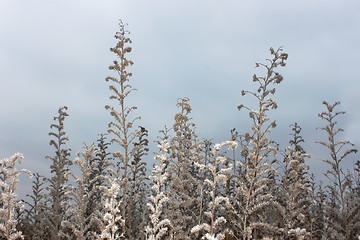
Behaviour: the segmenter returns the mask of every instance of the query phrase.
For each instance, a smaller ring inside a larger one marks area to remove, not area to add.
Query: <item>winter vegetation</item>
[[[276,120],[270,118],[268,113],[277,109],[278,105],[273,98],[276,92],[276,87],[285,80],[279,71],[286,66],[288,55],[281,48],[270,48],[270,57],[263,63],[255,63],[260,72],[253,75],[254,90],[239,90],[239,94],[254,100],[252,106],[240,104],[237,109],[248,113],[250,129],[232,129],[230,137],[217,144],[207,139],[200,139],[191,112],[190,98],[185,97],[179,98],[176,104],[177,110],[172,127],[160,131],[157,153],[149,154],[148,130],[144,127],[135,125],[140,116],[133,116],[137,107],[128,105],[128,97],[136,91],[131,85],[131,73],[129,69],[134,63],[129,58],[132,48],[127,25],[120,21],[119,30],[115,35],[116,45],[109,50],[117,56],[109,68],[113,74],[105,79],[109,86],[111,104],[105,106],[111,117],[107,133],[101,133],[96,143],[84,144],[84,148],[73,158],[67,145],[68,139],[65,128],[68,115],[66,106],[60,107],[50,127],[50,145],[55,152],[48,157],[50,177],[43,177],[45,173],[34,173],[24,170],[17,170],[16,165],[22,163],[23,156],[18,153],[0,161],[0,239],[49,239],[53,240],[80,239],[178,240],[195,239],[217,240],[226,239],[318,239],[349,240],[360,239],[360,163],[355,146],[340,135],[343,131],[336,120],[346,113],[338,110],[339,102],[332,103],[322,102],[326,109],[317,115],[325,123],[317,130],[325,133],[327,137],[314,144],[329,153],[324,161],[324,175],[328,180],[327,184],[317,182],[310,172],[308,161],[311,155],[301,145],[305,141],[301,135],[301,127],[295,122],[290,126],[288,146],[280,146],[270,134],[276,126]],[[15,193],[21,172],[33,177],[32,193],[22,200]],[[343,169],[343,161],[356,161],[354,169]]]

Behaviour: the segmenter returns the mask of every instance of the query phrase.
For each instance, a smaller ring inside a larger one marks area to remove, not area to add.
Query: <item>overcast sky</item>
[[[289,57],[286,67],[279,70],[285,79],[278,87],[274,98],[280,107],[269,115],[279,124],[271,136],[285,147],[289,137],[289,125],[296,121],[303,128],[304,148],[314,156],[308,163],[320,178],[325,168],[321,160],[324,150],[313,142],[326,139],[315,128],[325,124],[316,115],[324,109],[322,101],[341,101],[341,109],[348,113],[338,121],[345,130],[344,138],[360,146],[360,79],[359,75],[360,37],[360,1],[356,0],[248,1],[177,0],[125,1],[102,1],[68,0],[59,1],[39,0],[2,0],[0,6],[0,158],[8,157],[17,151],[25,155],[23,167],[48,176],[50,162],[44,156],[53,154],[53,149],[49,145],[49,127],[59,107],[67,104],[70,116],[66,119],[65,128],[70,139],[69,146],[72,150],[72,157],[81,150],[83,142],[90,143],[96,140],[98,133],[105,132],[110,118],[104,106],[110,103],[108,85],[104,79],[111,73],[107,68],[116,57],[108,50],[116,44],[113,34],[118,30],[118,19],[125,21],[131,33],[133,51],[129,57],[135,62],[131,84],[138,89],[129,99],[131,104],[138,106],[137,114],[143,118],[137,123],[150,129],[150,141],[154,140],[164,125],[171,126],[176,109],[176,100],[180,97],[189,97],[193,108],[193,120],[196,124],[200,138],[211,138],[216,142],[228,140],[230,129],[235,127],[242,133],[248,130],[251,123],[246,112],[239,112],[236,107],[243,103],[256,107],[250,96],[241,97],[241,89],[252,90],[256,88],[252,81],[252,75],[257,72],[254,62],[260,62],[269,57],[269,48],[283,46]],[[353,159],[349,157],[347,167],[352,167]],[[147,158],[152,162],[152,154]]]

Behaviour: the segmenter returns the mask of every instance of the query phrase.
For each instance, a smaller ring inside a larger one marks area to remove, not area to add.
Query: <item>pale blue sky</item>
[[[48,175],[50,162],[44,156],[53,154],[53,150],[48,144],[49,127],[60,106],[67,105],[69,109],[69,116],[65,123],[66,130],[70,139],[69,146],[72,150],[72,157],[81,149],[82,143],[95,141],[98,133],[105,132],[110,118],[103,106],[109,103],[109,92],[105,77],[110,74],[108,67],[115,58],[109,50],[115,43],[113,36],[117,29],[118,18],[128,23],[133,43],[131,58],[134,62],[132,84],[138,90],[129,100],[140,108],[137,112],[142,118],[140,124],[150,129],[150,140],[154,140],[164,125],[171,126],[176,109],[176,100],[180,97],[189,97],[193,108],[193,115],[200,137],[213,138],[216,142],[227,140],[231,128],[235,127],[241,132],[247,131],[251,123],[246,113],[237,111],[236,106],[242,103],[251,103],[253,99],[240,96],[241,89],[253,90],[252,75],[256,72],[253,65],[269,56],[268,48],[283,46],[289,57],[287,67],[280,70],[285,79],[278,89],[274,98],[280,107],[269,115],[279,123],[271,136],[284,146],[289,139],[289,125],[296,121],[303,127],[304,147],[314,155],[309,164],[320,176],[324,168],[321,159],[323,149],[313,142],[325,138],[314,129],[323,124],[316,114],[323,110],[322,100],[342,102],[342,109],[348,113],[339,120],[346,132],[346,138],[360,147],[360,109],[359,45],[360,39],[360,1],[354,0],[250,1],[187,1],[154,0],[150,1],[88,1],[80,0],[48,1],[5,0],[0,2],[0,110],[0,158],[8,157],[17,151],[25,155],[23,166],[32,171]],[[347,166],[353,166],[350,158]]]

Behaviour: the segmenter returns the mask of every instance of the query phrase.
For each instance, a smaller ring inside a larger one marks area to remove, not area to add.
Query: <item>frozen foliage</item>
[[[292,134],[293,138],[290,142],[291,147],[286,148],[283,154],[284,157],[282,163],[278,162],[282,168],[283,174],[281,178],[281,182],[280,189],[278,189],[277,200],[274,204],[279,210],[283,222],[280,222],[279,225],[282,226],[284,234],[288,234],[290,229],[295,229],[300,227],[306,229],[310,229],[309,223],[311,219],[309,218],[311,190],[307,173],[308,166],[305,162],[305,159],[310,157],[299,144],[304,141],[300,134],[301,129],[296,122],[292,127]]]
[[[159,161],[159,165],[155,165],[150,178],[153,183],[152,189],[153,193],[150,197],[150,203],[148,203],[149,212],[150,224],[146,229],[147,235],[147,239],[152,240],[160,240],[169,235],[169,227],[171,227],[170,220],[165,217],[163,211],[164,207],[168,203],[169,199],[164,192],[164,188],[165,184],[168,180],[168,174],[165,170],[168,163],[167,155],[169,147],[167,140],[163,140],[158,146],[162,154],[155,154],[155,159]]]
[[[48,230],[48,234],[54,239],[60,239],[59,234],[62,230],[62,221],[65,220],[65,210],[68,199],[65,194],[64,187],[68,180],[68,176],[70,172],[69,168],[72,164],[72,162],[69,158],[70,154],[70,149],[65,149],[66,142],[69,140],[64,130],[64,120],[68,115],[66,111],[67,107],[65,106],[58,109],[58,116],[54,118],[55,123],[49,127],[55,131],[48,134],[55,139],[51,139],[49,145],[54,147],[55,151],[55,155],[46,157],[52,161],[50,166],[51,172],[53,175],[51,178],[47,179],[50,185],[48,186],[50,198],[48,209],[48,217],[44,220],[46,220],[46,229]]]
[[[225,196],[221,196],[219,193],[220,184],[226,185],[228,178],[230,172],[232,168],[232,164],[225,168],[221,168],[222,165],[225,164],[228,159],[222,156],[219,156],[219,152],[221,148],[225,146],[229,146],[229,149],[235,149],[238,144],[233,141],[227,141],[220,144],[215,144],[213,152],[215,159],[214,164],[209,163],[206,165],[196,162],[195,163],[196,166],[201,169],[207,168],[212,175],[210,179],[205,179],[204,181],[208,186],[210,190],[207,194],[209,194],[211,199],[207,206],[207,210],[204,215],[210,220],[208,221],[196,226],[191,229],[191,233],[196,233],[202,230],[206,234],[202,237],[209,240],[213,239],[220,240],[225,238],[225,234],[223,230],[223,226],[227,221],[225,217],[221,213],[222,207],[228,208],[231,207],[230,204],[229,198]]]
[[[99,222],[101,225],[101,233],[98,239],[103,239],[112,240],[119,239],[124,237],[125,222],[121,214],[121,210],[122,200],[119,200],[119,196],[121,195],[121,188],[119,184],[120,180],[120,177],[118,173],[113,171],[109,169],[110,176],[105,176],[106,184],[107,182],[108,187],[101,187],[104,192],[102,205],[103,203],[103,212],[99,216]]]
[[[32,182],[33,183],[32,188],[32,194],[27,196],[31,198],[31,202],[27,201],[23,202],[28,206],[24,210],[24,218],[21,223],[21,229],[26,239],[30,239],[39,240],[46,238],[43,232],[45,215],[45,198],[46,196],[44,190],[44,184],[43,177],[36,173],[32,175],[34,179]]]
[[[108,150],[108,145],[110,145],[106,138],[106,134],[100,134],[100,135],[97,141],[97,145],[95,155],[90,159],[91,171],[89,178],[91,180],[85,183],[85,194],[89,194],[89,197],[85,214],[87,218],[94,214],[94,213],[102,210],[103,195],[104,191],[101,188],[101,186],[106,186],[105,177],[107,174],[107,170],[111,165],[112,158],[108,156],[111,154]],[[92,231],[95,233],[99,233],[100,231],[98,224],[92,224]]]
[[[270,119],[266,114],[271,109],[277,109],[277,103],[269,97],[275,93],[275,88],[271,88],[272,85],[280,83],[284,78],[278,72],[274,72],[277,66],[285,66],[288,54],[282,53],[282,49],[275,50],[271,48],[270,52],[273,58],[270,60],[268,65],[257,63],[256,67],[263,66],[266,70],[266,74],[262,78],[254,74],[253,79],[259,86],[256,92],[252,92],[242,90],[242,95],[250,94],[255,97],[258,102],[258,110],[253,110],[243,105],[238,106],[239,111],[244,107],[248,112],[253,123],[250,133],[245,133],[245,139],[246,143],[240,153],[245,160],[236,162],[242,169],[243,176],[238,176],[238,185],[234,202],[235,206],[233,223],[235,227],[234,231],[236,235],[241,235],[243,239],[259,238],[264,235],[273,234],[278,230],[269,223],[267,223],[264,215],[266,207],[272,202],[273,197],[269,189],[270,180],[269,176],[275,172],[271,164],[270,158],[271,154],[275,155],[277,152],[274,141],[269,140],[268,136],[272,128],[276,127],[275,121],[268,123]]]
[[[359,209],[357,205],[353,206],[350,197],[350,181],[349,176],[345,174],[341,166],[343,161],[352,153],[358,152],[355,148],[345,149],[349,146],[354,146],[349,141],[337,140],[339,134],[345,130],[336,127],[337,124],[336,117],[345,113],[346,112],[335,112],[334,108],[341,103],[336,101],[334,104],[330,104],[324,101],[323,103],[326,107],[327,110],[317,115],[322,119],[326,121],[327,125],[324,127],[319,128],[328,134],[328,142],[321,141],[317,142],[319,143],[330,151],[330,158],[324,160],[324,162],[330,165],[330,169],[326,171],[325,176],[330,180],[332,184],[328,186],[331,201],[326,209],[326,214],[329,224],[328,234],[330,239],[353,239],[358,234],[359,228],[358,213]]]
[[[358,221],[354,223],[354,227],[358,230],[357,234],[360,239],[360,230],[359,232],[360,226],[360,199],[360,160],[357,160],[355,164],[351,187],[351,196],[349,206],[353,215],[352,217],[354,220],[352,221]]]
[[[141,117],[130,118],[130,114],[138,107],[128,107],[125,102],[127,96],[135,90],[129,83],[129,79],[133,74],[126,69],[134,63],[130,60],[128,60],[126,55],[132,51],[132,47],[128,46],[132,42],[127,35],[130,33],[125,27],[126,26],[120,19],[119,26],[119,31],[115,35],[117,42],[116,46],[110,49],[119,59],[119,61],[115,60],[109,68],[111,70],[118,76],[116,77],[109,76],[105,80],[110,83],[109,88],[111,92],[110,100],[116,100],[115,107],[106,104],[105,108],[110,111],[113,121],[110,122],[108,132],[113,135],[111,142],[120,145],[120,150],[113,153],[113,157],[117,160],[117,167],[122,169],[121,177],[118,178],[122,194],[121,209],[121,214],[124,221],[127,221],[127,210],[129,181],[131,170],[130,162],[137,152],[141,145],[132,145],[139,134],[139,131],[132,130],[134,122]],[[130,232],[125,229],[125,235],[130,238]],[[125,228],[128,226],[126,223]]]
[[[110,113],[111,121],[108,126],[109,143],[104,133],[100,135],[96,145],[86,146],[74,161],[76,169],[71,169],[70,150],[66,146],[68,139],[64,130],[64,122],[67,115],[67,107],[61,107],[51,126],[50,145],[55,150],[53,155],[49,156],[51,175],[48,179],[39,174],[34,175],[32,193],[25,209],[14,193],[20,172],[29,172],[16,169],[15,164],[21,163],[22,155],[18,154],[0,161],[0,239],[39,239],[62,240],[78,239],[175,240],[215,240],[254,239],[273,240],[278,239],[347,240],[360,239],[360,161],[356,161],[353,173],[342,168],[343,163],[357,151],[349,141],[339,140],[339,135],[343,130],[337,127],[336,118],[345,112],[334,112],[338,102],[332,105],[325,102],[326,110],[318,116],[327,123],[322,129],[327,135],[327,140],[318,142],[331,152],[325,162],[329,168],[325,174],[331,184],[316,184],[314,176],[309,177],[306,161],[309,156],[300,144],[304,141],[300,135],[300,127],[294,123],[290,145],[278,155],[279,145],[269,137],[276,124],[267,114],[278,106],[272,98],[275,93],[275,86],[283,81],[283,77],[276,71],[279,66],[284,66],[288,56],[280,49],[270,49],[271,58],[266,60],[266,64],[257,63],[265,72],[263,76],[254,75],[252,80],[258,87],[252,91],[241,91],[241,95],[251,95],[255,101],[254,107],[239,105],[238,110],[245,110],[252,124],[251,129],[240,134],[234,128],[231,132],[231,140],[215,145],[209,140],[199,141],[195,126],[190,115],[192,110],[189,98],[179,98],[176,105],[178,109],[172,129],[161,131],[164,135],[158,143],[160,151],[155,157],[156,163],[149,178],[145,159],[148,151],[148,131],[142,126],[134,126],[134,122],[141,117],[131,116],[137,107],[128,107],[128,97],[134,89],[129,82],[132,75],[127,69],[134,63],[128,59],[131,41],[125,24],[119,22],[120,31],[115,34],[117,45],[109,50],[118,57],[109,68],[115,75],[105,78],[109,84],[111,104],[104,106]]]
[[[146,173],[146,163],[143,159],[147,154],[149,150],[148,147],[148,132],[145,128],[140,126],[140,130],[138,136],[138,140],[133,144],[137,149],[133,158],[131,162],[131,168],[130,172],[128,197],[127,206],[128,218],[126,223],[128,231],[128,238],[131,239],[138,240],[145,239],[145,234],[144,229],[146,225],[147,211],[146,207],[148,187],[145,180],[147,180]]]
[[[70,234],[76,239],[95,239],[95,234],[91,230],[93,224],[95,220],[94,217],[95,212],[94,212],[87,216],[86,214],[88,205],[90,199],[94,193],[94,191],[89,191],[87,188],[91,182],[98,180],[95,178],[90,178],[93,167],[91,164],[91,160],[94,156],[96,152],[95,145],[87,146],[85,143],[84,148],[86,152],[78,153],[78,158],[75,159],[74,162],[79,168],[81,173],[81,177],[77,177],[72,171],[70,174],[75,180],[76,186],[66,186],[66,190],[65,195],[68,196],[71,203],[66,211],[66,215],[69,220],[62,221],[62,225],[70,230]],[[64,233],[61,235],[70,235]],[[69,238],[71,236],[66,236]]]
[[[306,233],[306,229],[303,229],[297,228],[295,229],[290,229],[288,232],[289,236],[295,237],[296,240],[301,240],[305,239],[307,231]]]
[[[170,199],[169,204],[169,216],[172,226],[170,235],[176,239],[189,239],[190,231],[193,226],[198,222],[198,216],[200,216],[198,205],[199,201],[199,195],[198,191],[193,191],[199,187],[196,170],[194,164],[196,162],[201,162],[202,157],[200,153],[201,151],[201,144],[198,140],[195,131],[195,124],[191,122],[190,114],[192,110],[188,98],[178,99],[177,105],[179,112],[175,114],[175,123],[173,124],[173,128],[175,136],[170,140],[170,150],[169,177],[171,181],[168,194]]]
[[[17,200],[17,196],[15,193],[19,179],[20,173],[24,173],[31,176],[30,172],[24,169],[18,170],[16,167],[17,164],[22,164],[23,154],[17,153],[9,158],[4,159],[0,160],[0,181],[1,179],[0,186],[1,193],[0,200],[0,237],[3,239],[14,240],[19,239],[24,239],[21,231],[16,230],[16,226],[18,223],[18,219],[16,216],[16,211],[20,211],[24,206],[23,202]]]

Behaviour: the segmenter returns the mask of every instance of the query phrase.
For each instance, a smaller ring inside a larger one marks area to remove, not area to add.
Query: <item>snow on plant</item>
[[[296,123],[290,127],[292,127],[292,133],[293,139],[289,141],[289,142],[292,147],[287,147],[283,153],[284,157],[283,162],[278,162],[283,169],[283,175],[281,179],[280,192],[278,193],[279,199],[275,204],[280,212],[282,219],[281,224],[284,224],[284,233],[288,233],[289,229],[294,229],[298,227],[304,228],[305,226],[309,226],[308,222],[310,221],[309,216],[309,211],[311,191],[309,184],[309,180],[305,173],[309,166],[305,162],[305,158],[310,158],[310,155],[306,153],[300,145],[300,143],[305,141],[300,135],[301,129],[299,125]]]
[[[132,48],[127,45],[133,42],[127,36],[130,32],[124,27],[126,26],[120,19],[119,24],[120,30],[114,35],[118,42],[115,47],[110,49],[110,51],[116,54],[120,61],[113,61],[113,65],[110,65],[109,69],[115,72],[118,77],[114,77],[110,76],[106,77],[106,81],[111,83],[109,87],[111,94],[110,99],[116,101],[116,107],[106,105],[105,108],[110,111],[110,115],[113,117],[113,121],[110,122],[108,132],[115,136],[111,139],[111,143],[116,143],[120,146],[121,150],[113,153],[114,158],[119,160],[117,167],[122,169],[121,177],[118,178],[122,194],[121,216],[125,222],[127,219],[127,199],[129,184],[130,172],[129,165],[137,150],[140,146],[133,146],[134,141],[138,135],[140,131],[132,131],[135,120],[140,119],[140,117],[130,118],[130,114],[138,107],[127,107],[125,103],[126,97],[135,90],[128,82],[133,73],[126,71],[129,66],[133,65],[133,61],[127,59],[126,55],[132,51]]]
[[[120,181],[120,175],[119,171],[114,171],[111,167],[108,170],[108,175],[105,175],[104,178],[107,186],[100,186],[100,189],[103,190],[103,211],[97,213],[99,218],[98,222],[100,226],[101,232],[97,239],[102,239],[113,240],[117,239],[124,238],[125,232],[125,221],[122,216],[121,211],[122,202],[121,195],[123,194],[121,191],[122,189],[119,183]]]
[[[205,184],[205,179],[210,178],[211,178],[212,174],[208,169],[203,168],[199,168],[198,175],[199,186],[198,190],[200,193],[199,211],[200,215],[198,219],[198,225],[199,225],[203,222],[204,214],[205,209],[208,204],[210,200],[210,196],[204,192],[208,191],[208,187],[206,183]],[[212,150],[214,145],[212,141],[207,139],[204,139],[202,143],[202,145],[203,165],[207,166],[213,159],[213,152]]]
[[[301,174],[303,170],[308,166],[303,163],[303,159],[310,156],[308,154],[302,153],[289,148],[286,149],[288,155],[286,157],[286,161],[288,161],[289,166],[287,178],[283,180],[284,184],[285,203],[286,205],[283,214],[287,227],[291,229],[297,226],[300,224],[304,225],[306,220],[305,213],[306,215],[306,209],[309,204],[306,197],[309,196],[310,190],[306,185],[306,179],[301,179]]]
[[[16,167],[17,163],[22,165],[23,155],[19,153],[17,153],[10,157],[0,160],[0,188],[1,192],[0,199],[0,237],[3,239],[13,240],[20,239],[24,239],[22,232],[17,230],[16,227],[18,220],[15,214],[16,210],[20,211],[24,206],[22,201],[17,200],[17,196],[15,193],[19,179],[20,173],[24,173],[31,177],[31,173],[27,170],[23,169],[19,170]]]
[[[47,179],[51,185],[48,186],[50,198],[48,209],[49,216],[46,220],[46,224],[50,235],[55,239],[59,239],[58,235],[62,229],[61,228],[61,224],[65,217],[65,210],[67,202],[67,197],[63,188],[68,180],[68,176],[70,171],[69,168],[72,164],[72,162],[69,158],[70,153],[70,149],[66,149],[65,146],[68,140],[69,140],[64,129],[64,123],[65,119],[68,115],[66,111],[68,108],[65,106],[58,109],[58,116],[54,118],[55,123],[50,125],[50,129],[56,129],[48,134],[55,139],[51,139],[49,145],[55,147],[55,155],[46,157],[52,161],[52,164],[50,166],[51,172],[53,175],[51,178]]]
[[[357,236],[358,234],[360,239],[360,203],[360,160],[356,160],[354,170],[352,182],[352,195],[350,203],[349,202],[350,215],[353,216],[353,219],[358,219],[358,221],[354,223],[353,227],[359,230],[356,234]]]
[[[129,188],[127,200],[127,207],[128,217],[126,222],[128,231],[128,236],[129,240],[140,240],[145,239],[144,229],[146,226],[146,220],[147,212],[146,205],[147,199],[146,199],[148,192],[148,187],[145,181],[148,179],[146,175],[146,163],[144,159],[148,152],[148,132],[145,128],[140,126],[140,131],[138,136],[138,140],[133,144],[138,148],[130,164],[131,168],[129,183]]]
[[[268,177],[271,173],[275,171],[269,161],[271,154],[276,154],[277,150],[274,146],[276,143],[268,138],[272,128],[276,127],[276,121],[268,123],[270,119],[266,113],[271,109],[276,109],[278,104],[269,96],[275,94],[275,88],[271,88],[271,85],[282,83],[283,78],[275,69],[279,66],[285,66],[285,62],[289,56],[285,53],[282,53],[282,47],[275,51],[272,47],[269,51],[273,57],[272,59],[267,59],[268,64],[256,63],[256,67],[263,66],[266,70],[265,76],[260,77],[255,74],[252,81],[259,84],[258,90],[253,92],[244,90],[240,93],[243,95],[249,94],[255,97],[258,103],[258,110],[253,110],[242,104],[238,106],[238,110],[246,109],[253,123],[250,133],[245,134],[245,139],[247,143],[242,150],[241,154],[245,160],[244,162],[240,161],[237,162],[243,170],[243,176],[238,176],[239,182],[236,192],[236,198],[234,199],[235,207],[235,217],[233,223],[237,232],[242,235],[244,240],[254,237],[253,234],[260,234],[260,231],[271,231],[275,229],[269,224],[263,221],[264,210],[270,203],[273,197],[271,193],[268,191],[270,179]],[[252,232],[257,231],[257,233]]]
[[[112,158],[108,156],[111,154],[108,150],[109,142],[107,142],[106,134],[100,134],[97,140],[97,150],[93,158],[91,158],[90,163],[92,167],[90,177],[90,179],[97,179],[94,181],[89,182],[87,187],[87,191],[94,191],[94,194],[90,197],[88,209],[89,213],[87,215],[96,210],[101,208],[102,196],[102,192],[98,187],[104,185],[105,181],[103,176],[107,174],[107,169],[110,165]]]
[[[290,229],[288,232],[289,236],[295,237],[296,239],[297,240],[304,240],[307,235],[307,233],[306,229],[294,228],[296,229]]]
[[[241,95],[252,95],[256,102],[254,108],[240,104],[237,109],[246,111],[252,123],[250,130],[240,135],[234,128],[231,132],[232,140],[215,145],[211,152],[212,142],[206,141],[201,144],[190,116],[192,110],[188,98],[180,98],[177,102],[178,110],[173,127],[174,137],[165,136],[159,144],[160,152],[154,158],[160,162],[152,170],[152,196],[148,199],[145,157],[148,150],[147,130],[142,127],[137,131],[133,124],[141,117],[131,116],[138,107],[128,105],[128,97],[135,89],[129,84],[132,73],[127,70],[134,63],[126,57],[132,50],[126,25],[119,21],[120,30],[115,35],[117,45],[109,50],[118,57],[108,68],[115,74],[104,79],[109,83],[111,104],[105,106],[111,117],[107,132],[112,136],[109,144],[103,135],[99,138],[98,152],[93,145],[85,147],[85,152],[79,153],[74,162],[80,169],[81,177],[71,173],[70,149],[65,148],[69,139],[64,130],[64,121],[68,115],[66,106],[60,108],[49,133],[54,154],[46,158],[50,160],[51,178],[45,178],[48,192],[43,193],[39,175],[34,176],[32,201],[23,212],[23,203],[17,200],[15,192],[20,172],[30,173],[25,170],[16,170],[15,163],[21,163],[23,157],[20,153],[0,161],[0,239],[49,239],[56,240],[69,239],[144,240],[179,239],[183,240],[200,239],[214,240],[223,239],[340,239],[360,239],[360,161],[355,162],[357,167],[353,176],[342,169],[343,161],[357,151],[350,142],[336,140],[343,129],[337,127],[336,117],[345,113],[333,111],[339,102],[332,105],[324,102],[327,110],[318,116],[328,124],[320,129],[327,133],[327,141],[318,142],[330,151],[330,157],[324,161],[330,168],[324,175],[330,180],[327,193],[320,187],[315,195],[315,180],[309,189],[304,159],[309,157],[298,143],[304,141],[298,135],[299,127],[294,126],[294,140],[290,141],[291,146],[284,151],[284,172],[280,185],[273,164],[279,147],[269,136],[277,123],[269,119],[268,112],[278,107],[272,97],[275,93],[275,85],[282,82],[283,78],[276,70],[279,66],[283,67],[288,57],[281,49],[270,49],[271,59],[266,59],[267,63],[256,63],[256,67],[266,70],[263,76],[254,75],[252,80],[259,86],[253,91],[241,91]],[[218,153],[224,145],[233,150],[233,159],[225,158]],[[236,157],[236,140],[240,145],[240,156]],[[73,176],[75,185],[69,185],[68,176]],[[115,152],[111,154],[107,149],[110,142]]]
[[[66,216],[70,219],[62,222],[63,227],[71,230],[72,236],[76,239],[90,239],[95,234],[91,232],[91,228],[94,221],[93,217],[95,212],[91,213],[88,217],[86,213],[90,198],[91,198],[95,191],[88,191],[87,187],[88,187],[90,183],[96,181],[98,178],[90,178],[93,167],[91,164],[91,161],[97,151],[94,144],[87,146],[85,143],[84,146],[85,152],[77,153],[78,157],[74,160],[74,164],[76,164],[79,168],[81,173],[81,177],[77,177],[72,171],[70,174],[74,179],[77,187],[67,185],[65,195],[71,198],[72,202],[69,206],[69,208],[66,212]],[[61,235],[69,235],[64,233]]]
[[[44,227],[45,211],[45,198],[46,196],[44,192],[44,180],[43,182],[44,177],[41,176],[37,173],[33,174],[34,179],[32,182],[32,194],[27,196],[31,198],[32,202],[26,201],[23,202],[29,207],[25,207],[24,212],[25,217],[24,218],[24,225],[22,229],[26,239],[33,239],[35,240],[44,239],[44,231],[42,230]]]
[[[148,207],[150,212],[149,219],[150,217],[150,225],[146,227],[147,239],[152,240],[159,240],[164,239],[165,236],[169,234],[169,229],[171,226],[171,221],[164,216],[163,208],[169,200],[169,199],[165,194],[163,190],[165,184],[168,180],[168,174],[165,170],[167,166],[168,162],[167,156],[169,145],[165,138],[158,146],[162,154],[155,154],[155,159],[161,162],[159,165],[155,165],[150,178],[153,182],[153,186],[152,187],[153,193],[150,197],[150,203],[148,203]]]
[[[175,135],[170,141],[170,156],[169,177],[171,181],[169,192],[169,215],[173,227],[171,229],[172,233],[171,235],[176,239],[189,239],[190,231],[193,226],[197,224],[200,213],[198,206],[200,193],[193,190],[198,189],[198,175],[193,163],[202,161],[201,150],[201,144],[197,137],[195,130],[195,124],[191,121],[190,114],[192,109],[189,102],[189,98],[184,98],[178,99],[177,106],[180,111],[175,114],[175,123],[173,124],[173,128]]]
[[[332,200],[332,204],[326,209],[327,215],[331,223],[330,232],[333,239],[351,239],[357,234],[359,222],[356,215],[353,210],[359,209],[350,204],[350,185],[349,176],[343,172],[342,163],[349,154],[358,152],[356,148],[345,149],[349,146],[353,147],[353,144],[348,141],[341,140],[337,141],[338,134],[344,131],[342,128],[336,128],[337,122],[336,117],[346,113],[342,111],[338,112],[334,112],[334,108],[340,104],[340,102],[335,102],[334,104],[330,104],[325,101],[322,103],[326,106],[326,110],[318,115],[321,119],[326,121],[327,125],[318,129],[326,132],[328,136],[328,142],[320,141],[316,142],[330,150],[330,158],[323,161],[332,167],[326,171],[325,176],[330,180],[331,184],[327,186],[330,191],[330,197]]]
[[[225,146],[229,146],[229,149],[234,149],[237,147],[237,143],[233,141],[227,141],[220,144],[215,144],[214,148],[213,153],[215,160],[214,164],[209,163],[206,165],[196,162],[194,163],[198,168],[203,169],[207,168],[212,175],[212,179],[205,179],[204,182],[209,186],[210,190],[208,193],[211,199],[208,205],[208,209],[204,214],[209,218],[209,222],[205,222],[192,228],[191,231],[192,234],[196,233],[202,230],[205,232],[203,239],[212,240],[220,240],[225,238],[225,234],[222,230],[221,226],[227,221],[225,217],[221,215],[221,205],[225,204],[225,206],[230,207],[230,202],[228,196],[221,196],[219,193],[220,183],[227,185],[228,176],[232,168],[231,164],[225,168],[220,168],[221,165],[226,163],[228,159],[222,156],[218,156],[220,149]]]

